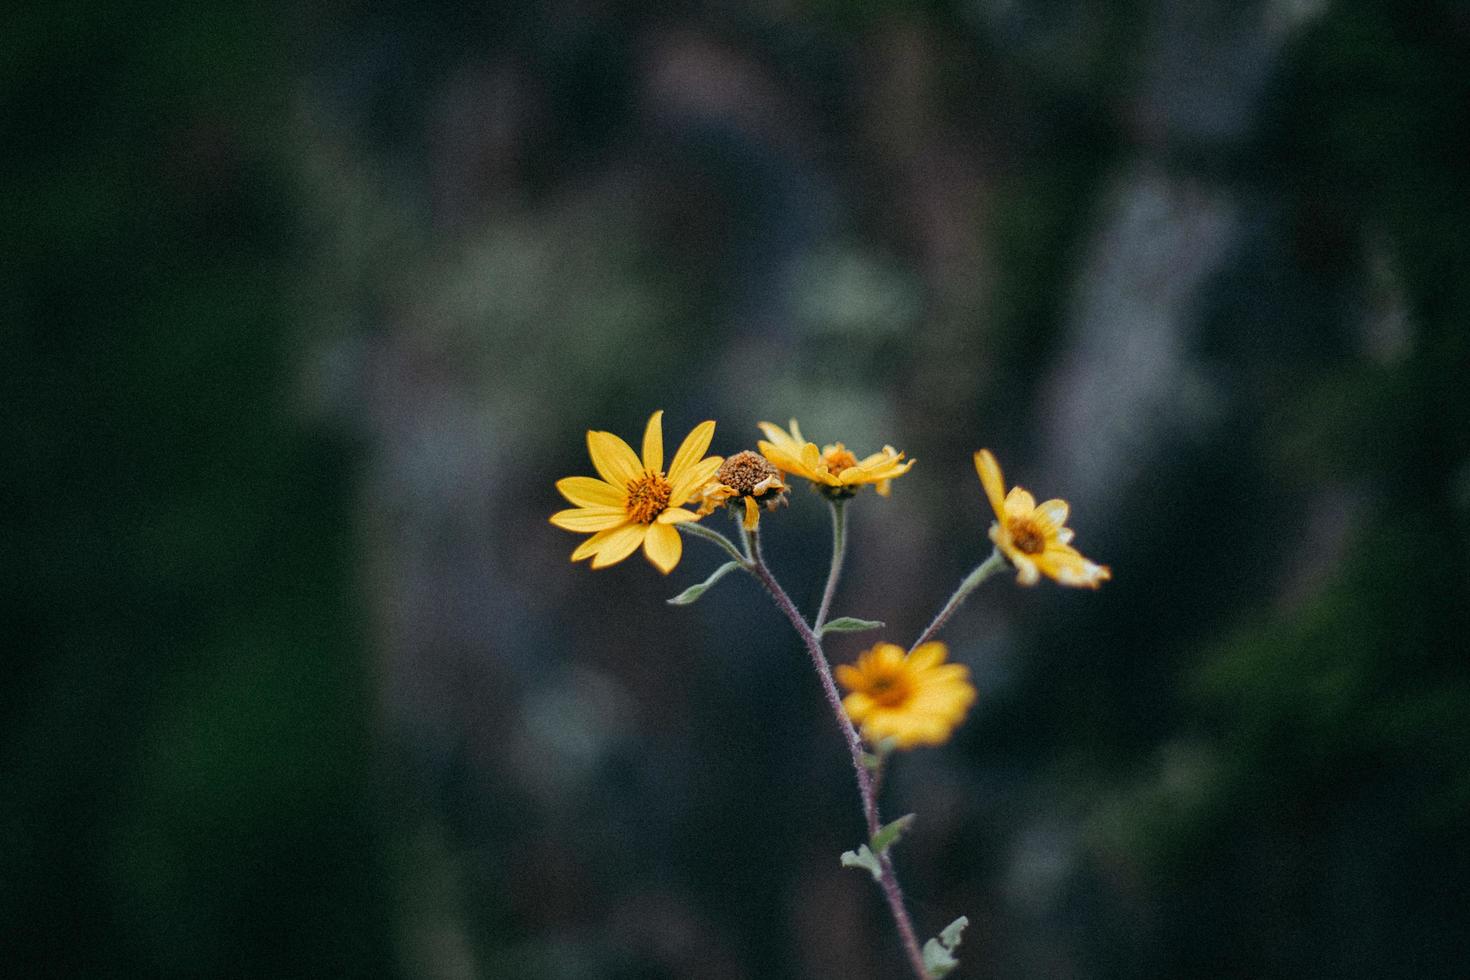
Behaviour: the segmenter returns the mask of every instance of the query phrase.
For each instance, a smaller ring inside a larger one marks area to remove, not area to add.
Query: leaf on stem
[[[890,847],[898,842],[911,826],[916,818],[916,814],[911,813],[894,820],[880,828],[873,836],[870,842],[872,850],[881,855]]]
[[[679,606],[689,605],[696,601],[711,587],[731,571],[741,566],[737,562],[731,561],[721,566],[703,582],[688,588],[678,595],[668,600],[668,604]]]
[[[929,939],[922,949],[925,970],[931,978],[942,978],[959,965],[959,960],[952,954],[960,944],[963,932],[969,923],[967,917],[961,916],[944,928],[938,937]]]
[[[860,845],[857,851],[847,851],[842,853],[840,860],[843,867],[867,869],[875,881],[881,882],[883,872],[882,867],[877,857],[867,845]]]
[[[857,632],[883,628],[885,623],[878,621],[865,620],[852,617],[838,617],[823,625],[817,632],[818,639],[828,633],[849,632]]]

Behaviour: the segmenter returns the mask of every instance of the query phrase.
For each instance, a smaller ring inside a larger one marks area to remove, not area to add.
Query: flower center
[[[1046,536],[1030,518],[1013,518],[1008,523],[1008,529],[1013,543],[1018,550],[1029,555],[1040,554],[1045,550],[1046,542]]]
[[[899,674],[880,674],[869,681],[866,692],[878,705],[887,708],[897,707],[910,699],[911,689],[907,678]]]
[[[747,450],[738,453],[726,459],[717,472],[716,477],[718,481],[743,495],[751,495],[758,485],[767,480],[778,475],[778,471],[763,455]]]
[[[668,506],[672,489],[671,485],[659,472],[645,471],[642,475],[629,482],[627,488],[626,511],[630,520],[637,523],[646,524],[652,523]]]
[[[856,466],[858,461],[855,455],[840,443],[825,449],[822,459],[831,475],[840,475],[844,470]]]

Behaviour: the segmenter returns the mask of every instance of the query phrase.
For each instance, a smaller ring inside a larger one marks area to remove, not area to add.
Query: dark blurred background
[[[1470,570],[1470,248],[1470,11],[1464,3],[1384,0],[972,0],[642,4],[567,2],[148,6],[60,2],[11,11],[1,38],[0,359],[0,565],[6,683],[0,691],[0,953],[11,976],[878,979],[903,975],[897,942],[873,884],[836,861],[862,834],[850,768],[798,644],[756,587],[732,577],[689,610],[662,603],[720,562],[697,541],[667,580],[637,557],[602,573],[566,561],[578,539],[546,524],[558,476],[590,472],[582,433],[604,427],[635,441],[650,411],[666,408],[669,441],[715,417],[715,453],[752,446],[756,421],[799,418],[810,436],[870,451],[889,441],[921,461],[887,500],[860,498],[839,613],[887,620],[885,638],[907,642],[987,548],[988,512],[968,458],[989,445],[1015,483],[1071,499],[1079,546],[1116,573],[1098,594],[991,582],[944,633],[982,697],[952,744],[903,757],[884,792],[887,812],[921,814],[897,855],[922,932],[970,916],[959,978],[1449,978],[1470,962]],[[825,508],[804,490],[766,525],[769,557],[799,602],[814,607],[828,550]],[[832,641],[833,659],[850,660],[873,636]]]

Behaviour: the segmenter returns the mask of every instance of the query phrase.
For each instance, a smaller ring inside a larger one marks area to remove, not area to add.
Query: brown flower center
[[[761,482],[778,476],[778,470],[763,456],[755,452],[747,450],[728,457],[722,464],[715,475],[719,482],[735,490],[742,495],[750,495]]]
[[[908,678],[900,674],[883,673],[870,679],[865,693],[879,705],[886,708],[898,707],[908,701],[912,693]]]
[[[1045,550],[1046,542],[1046,536],[1030,517],[1011,518],[1007,525],[1013,543],[1018,550],[1025,554],[1032,555],[1041,553]]]
[[[855,455],[839,443],[826,450],[822,458],[829,472],[835,476],[841,474],[844,470],[856,466],[858,461]]]
[[[627,486],[626,511],[630,520],[643,524],[652,523],[668,506],[671,494],[672,486],[664,477],[662,473],[646,470],[642,475],[629,482]]]

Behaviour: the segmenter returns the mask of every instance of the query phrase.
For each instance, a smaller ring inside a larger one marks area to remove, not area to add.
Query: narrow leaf
[[[817,634],[819,638],[829,633],[850,632],[857,632],[883,628],[886,624],[880,621],[865,620],[852,617],[838,617],[823,625]]]
[[[959,960],[953,955],[951,951],[939,943],[937,939],[930,938],[925,944],[922,950],[924,967],[929,977],[937,979],[945,976],[959,965]]]
[[[931,938],[925,944],[922,951],[925,970],[931,978],[942,978],[959,965],[959,961],[952,953],[960,944],[963,931],[969,923],[967,917],[961,916],[952,922],[942,930],[938,938]]]
[[[969,923],[967,916],[960,916],[943,929],[938,938],[943,945],[952,950],[960,945],[963,932]]]
[[[711,587],[731,571],[739,567],[738,563],[731,561],[721,566],[703,582],[688,588],[677,596],[667,600],[668,604],[679,606],[691,604],[697,600]]]
[[[882,867],[878,859],[867,845],[860,845],[857,851],[847,851],[842,853],[840,860],[843,867],[867,869],[875,881],[881,882],[882,876]]]
[[[894,820],[880,828],[878,832],[872,836],[871,847],[874,852],[881,854],[898,841],[913,823],[916,818],[915,814],[911,813]]]

